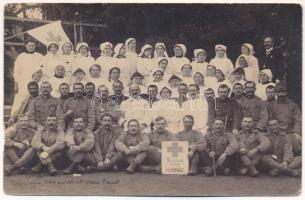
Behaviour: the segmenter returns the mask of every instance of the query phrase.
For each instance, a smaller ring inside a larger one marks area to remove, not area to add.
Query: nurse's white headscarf
[[[129,51],[128,44],[132,41],[136,41],[136,39],[134,38],[128,38],[125,42],[126,50]]]
[[[185,45],[183,44],[175,44],[174,48],[174,50],[176,46],[177,48],[177,46],[181,48],[183,52],[183,57],[185,57],[186,53],[187,50]]]
[[[215,53],[218,48],[219,50],[219,48],[224,50],[225,51],[224,56],[226,59],[227,57],[227,52],[226,54],[227,48],[226,46],[221,44],[217,44],[216,46],[215,44]],[[218,59],[219,57],[218,58],[216,53],[215,58],[217,57]]]
[[[54,44],[58,47],[57,48],[59,51],[59,44],[57,42],[53,41],[51,43],[50,41],[47,45],[47,54],[50,54],[49,50],[48,50],[51,45]],[[57,55],[58,53],[58,52],[57,50]]]
[[[115,57],[119,56],[119,53],[121,49],[124,45],[123,43],[118,43],[114,48],[114,53],[113,57]]]
[[[206,51],[203,49],[195,49],[194,52],[194,60],[197,60],[197,57],[199,53],[203,53],[207,55]]]
[[[157,56],[157,54],[156,50],[158,46],[162,46],[164,49],[164,57],[168,57],[167,50],[166,52],[166,47],[164,43],[156,43],[155,45],[154,54],[154,58],[158,57]]]
[[[272,71],[269,69],[265,69],[263,70],[262,71],[261,69],[260,74],[264,74],[268,76],[269,77],[269,81],[272,81],[273,77]]]
[[[75,56],[76,54],[73,48],[73,46],[72,42],[68,41],[63,41],[65,42],[61,42],[60,45],[60,50],[59,48],[60,55],[63,55],[63,49],[62,49],[64,45],[68,43],[68,45],[69,43],[72,48],[72,50],[70,54],[71,56],[71,54]]]
[[[253,45],[249,43],[243,43],[242,46],[244,46],[248,48],[250,52],[250,56],[254,55],[255,52],[254,51]]]
[[[83,42],[78,44],[77,43],[76,51],[78,56],[80,56],[79,49],[83,46],[87,47],[88,49],[88,56],[92,56],[91,55],[90,49],[87,43]]]
[[[110,42],[104,42],[100,44],[100,46],[101,54],[99,55],[103,56],[103,54],[104,56],[103,51],[106,46],[110,46],[110,47],[112,51],[113,46]],[[111,53],[112,55],[112,52]]]
[[[148,49],[153,49],[153,47],[151,45],[147,44],[145,44],[141,49],[140,55],[139,53],[138,56],[141,57],[143,56],[145,51]],[[151,58],[151,57],[152,56],[148,57]]]

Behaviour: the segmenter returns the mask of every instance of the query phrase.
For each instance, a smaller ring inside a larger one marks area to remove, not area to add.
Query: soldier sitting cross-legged
[[[210,131],[204,136],[207,142],[207,149],[203,152],[202,156],[202,160],[204,164],[204,172],[209,176],[213,174],[213,168],[215,168],[215,172],[222,173],[226,175],[229,175],[233,166],[233,165],[236,160],[234,155],[238,150],[239,144],[231,132],[226,132],[224,123],[221,119],[216,119],[214,123],[211,131]]]
[[[59,158],[65,145],[64,142],[64,137],[65,133],[60,129],[57,129],[57,119],[55,116],[51,115],[47,117],[46,124],[45,126],[39,126],[39,127],[35,134],[33,138],[32,143],[33,148],[37,151],[37,154],[40,160],[40,162],[34,167],[32,169],[33,172],[39,172],[42,165],[48,166],[47,167],[49,172],[52,176],[57,174],[57,170],[53,164],[56,159]]]
[[[146,152],[149,145],[149,139],[147,135],[141,133],[140,130],[140,126],[139,122],[135,119],[130,119],[127,124],[127,128],[128,130],[117,139],[115,143],[115,146],[118,151],[114,157],[115,162],[117,162],[125,159],[129,164],[128,168],[126,169],[127,173],[133,173],[137,167],[141,164],[146,157],[147,156],[147,152]]]
[[[6,159],[4,160],[10,161],[10,164],[6,164],[6,162],[3,164],[5,165],[4,170],[6,175],[9,175],[14,171],[18,169],[22,169],[27,164],[31,161],[34,156],[35,151],[31,145],[31,143],[35,130],[31,128],[30,128],[28,119],[29,118],[25,115],[19,117],[19,121],[14,125],[10,127],[5,130],[5,147],[4,154]]]
[[[269,169],[269,173],[272,177],[282,173],[296,177],[301,175],[299,171],[295,169],[301,168],[301,163],[302,159],[301,156],[293,157],[293,150],[291,137],[287,134],[285,130],[280,129],[278,121],[274,119],[269,121],[269,131],[266,136],[270,139],[271,145],[270,149],[265,153],[268,155],[263,156],[262,161],[263,166]]]

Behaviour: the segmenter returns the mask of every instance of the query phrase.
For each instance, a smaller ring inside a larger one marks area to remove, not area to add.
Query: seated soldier
[[[102,170],[104,169],[108,169],[113,166],[115,168],[117,168],[117,166],[112,164],[116,162],[113,158],[117,151],[116,151],[114,143],[122,133],[123,132],[122,128],[115,124],[114,120],[112,115],[108,113],[104,113],[101,117],[101,123],[100,127],[96,130],[94,134],[95,138],[95,144],[93,149],[93,153],[96,161],[95,165],[97,165],[97,168]]]
[[[163,141],[174,141],[175,137],[172,133],[165,129],[167,124],[165,118],[161,116],[160,116],[155,119],[155,130],[148,134],[148,136],[150,140],[150,145],[147,150],[147,158],[157,164],[156,166],[147,166],[141,165],[140,168],[143,172],[148,172],[150,171],[160,173],[161,171],[161,146]]]
[[[176,134],[176,139],[179,141],[185,141],[189,142],[189,150],[188,155],[190,166],[189,175],[193,175],[197,174],[198,171],[199,155],[202,151],[206,149],[206,142],[201,132],[192,129],[194,124],[194,120],[193,116],[189,115],[185,115],[183,118],[183,122],[184,130]]]
[[[75,167],[77,166],[77,170],[80,172],[84,172],[85,170],[86,169],[81,166],[81,162],[85,159],[90,161],[93,155],[92,155],[91,151],[94,145],[94,136],[91,130],[85,127],[85,123],[83,118],[80,116],[76,116],[73,121],[73,127],[69,129],[68,130],[65,136],[65,142],[68,149],[67,151],[67,155],[71,163],[70,164],[67,168],[63,170],[63,174],[68,174],[72,173]]]
[[[22,169],[24,167],[31,161],[34,156],[34,150],[32,146],[30,144],[35,133],[34,129],[30,128],[27,115],[22,115],[24,116],[20,116],[19,121],[15,125],[10,127],[5,130],[5,148],[4,152],[5,158],[6,158],[4,163],[5,165],[4,170],[6,175],[9,175],[14,171],[18,169]],[[6,161],[9,161],[10,165],[6,164]]]
[[[143,161],[146,158],[147,154],[146,152],[149,145],[149,139],[147,135],[141,134],[140,130],[140,126],[139,122],[135,119],[132,119],[128,121],[127,126],[127,131],[116,140],[115,145],[115,146],[118,151],[118,152],[114,157],[117,163],[120,159],[121,160],[125,159],[129,164],[128,168],[126,169],[127,173],[132,173],[135,171],[136,167],[140,165]]]
[[[63,148],[65,147],[64,138],[65,133],[60,129],[57,129],[57,119],[55,116],[51,115],[49,116],[48,116],[46,121],[46,125],[44,126],[39,127],[35,134],[33,138],[32,143],[33,148],[37,151],[37,154],[40,160],[38,164],[34,167],[32,169],[33,172],[39,172],[41,167],[41,165],[43,165],[47,166],[49,173],[49,174],[53,176],[57,174],[57,170],[53,164],[56,159],[59,158],[62,153]]]
[[[207,142],[207,150],[202,154],[202,158],[204,166],[206,166],[204,171],[208,176],[212,175],[215,167],[215,173],[222,173],[226,175],[229,175],[232,168],[236,160],[234,156],[236,151],[237,152],[239,148],[239,144],[231,132],[225,132],[225,126],[223,121],[217,118],[214,123],[211,131],[210,131],[204,136]]]
[[[264,152],[271,146],[271,142],[269,140],[262,132],[258,132],[254,127],[253,121],[251,117],[243,117],[242,122],[242,129],[237,136],[236,136],[238,140],[240,145],[239,150],[240,158],[243,166],[244,166],[240,171],[241,175],[246,175],[249,171],[252,177],[256,177],[260,174],[259,173],[256,168],[256,167],[260,162]]]
[[[293,151],[291,138],[284,130],[280,129],[278,121],[274,119],[269,121],[269,131],[267,135],[271,143],[271,148],[267,151],[267,155],[263,156],[262,160],[262,164],[270,170],[269,173],[272,176],[276,176],[281,172],[296,177],[301,175],[299,171],[294,169],[301,168],[301,163],[302,159],[301,156],[293,157]]]

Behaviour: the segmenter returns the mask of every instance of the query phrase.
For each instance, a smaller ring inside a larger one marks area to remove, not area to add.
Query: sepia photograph
[[[3,20],[3,126],[1,132],[3,151],[3,193],[9,196],[41,195],[120,196],[159,196],[276,197],[296,197],[302,194],[302,4],[276,3],[271,4],[203,3],[89,3],[84,1],[72,3],[34,3],[8,2],[2,4],[4,13]]]

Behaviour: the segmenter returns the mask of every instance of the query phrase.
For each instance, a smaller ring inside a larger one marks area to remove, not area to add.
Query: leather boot
[[[51,163],[47,164],[47,167],[50,175],[52,176],[56,176],[57,175],[57,171],[53,164],[54,163]]]
[[[66,174],[71,174],[74,168],[77,163],[73,162],[67,167],[67,168],[63,170],[63,173]]]

